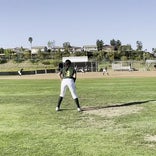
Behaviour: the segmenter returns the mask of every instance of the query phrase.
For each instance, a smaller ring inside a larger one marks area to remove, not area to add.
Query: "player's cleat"
[[[81,108],[77,108],[77,111],[80,112],[82,111]]]
[[[58,107],[56,107],[56,111],[60,111],[60,108]]]

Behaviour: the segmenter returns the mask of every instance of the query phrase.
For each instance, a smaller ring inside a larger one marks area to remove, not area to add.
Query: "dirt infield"
[[[112,71],[108,74],[110,74],[110,76],[104,75],[102,75],[102,72],[92,72],[82,73],[78,73],[78,76],[77,77],[82,79],[89,78],[116,78],[133,77],[156,77],[156,71],[135,71],[131,72],[125,71]],[[58,79],[58,74],[56,73],[52,73],[50,74],[42,74],[30,75],[14,76],[0,76],[0,79]]]

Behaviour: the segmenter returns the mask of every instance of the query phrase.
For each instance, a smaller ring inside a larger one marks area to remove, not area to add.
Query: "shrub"
[[[20,63],[26,60],[23,58],[16,58],[13,60],[17,63]]]
[[[37,59],[30,59],[30,62],[34,64],[35,63],[37,63],[41,60]]]
[[[51,64],[50,61],[46,60],[42,61],[42,64],[46,65],[50,65]]]
[[[7,59],[3,58],[4,59],[0,58],[0,64],[2,64],[7,63]]]

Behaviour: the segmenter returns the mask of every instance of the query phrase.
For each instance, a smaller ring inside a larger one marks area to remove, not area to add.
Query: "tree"
[[[6,51],[2,48],[0,48],[0,54],[4,54],[4,51]]]
[[[71,46],[70,43],[71,42],[65,42],[64,41],[63,46],[65,50],[65,53],[70,51]]]
[[[111,41],[110,39],[110,44],[111,46],[115,46],[116,44],[116,42],[113,38]]]
[[[5,49],[4,52],[5,56],[7,59],[11,59],[12,53],[13,52],[9,49]]]
[[[106,58],[111,62],[115,61],[114,60],[114,51],[110,51],[112,52],[107,53]]]
[[[51,41],[48,41],[47,45],[50,50],[54,49],[52,50],[54,50],[55,46],[55,40]]]
[[[125,57],[128,59],[128,58],[131,59],[131,57],[132,53],[131,55],[132,49],[130,44],[126,44],[128,45],[124,45],[120,46],[118,53],[118,56],[121,60],[121,57],[125,56],[124,59],[125,59]]]
[[[104,43],[102,40],[97,40],[96,43],[98,51],[102,51]]]
[[[33,38],[31,37],[29,37],[28,40],[30,43],[31,55],[31,59],[32,57],[32,46]]]
[[[47,45],[49,49],[52,49],[53,42],[52,41],[48,41]]]
[[[33,38],[31,37],[29,37],[28,40],[30,43],[30,47],[32,50],[32,46]]]
[[[117,40],[116,43],[115,47],[116,49],[114,50],[118,50],[121,45],[122,45],[120,40]]]
[[[118,50],[121,45],[122,45],[120,40],[117,40],[117,41],[113,39],[111,40],[110,41],[110,45],[114,47],[114,50]]]
[[[136,44],[137,48],[137,50],[140,51],[142,50],[143,46],[141,41],[136,41],[137,46]]]
[[[155,57],[156,57],[156,48],[152,48],[152,52]]]
[[[111,51],[111,53],[113,53],[113,55],[111,54],[109,55],[110,61],[114,61],[114,59],[118,59],[118,58],[117,54],[122,52],[118,51],[120,49],[121,45],[121,41],[119,40],[115,41],[117,40],[113,39],[111,41],[110,39],[110,44],[113,48]],[[117,50],[118,52],[119,53],[116,52]]]
[[[142,50],[143,46],[141,41],[136,41],[137,50],[136,48],[137,55],[136,59],[138,60],[142,60],[143,58],[143,51]]]

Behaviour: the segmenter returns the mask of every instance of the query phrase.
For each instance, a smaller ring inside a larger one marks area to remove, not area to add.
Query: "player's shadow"
[[[90,106],[86,107],[83,107],[83,111],[86,111],[95,110],[107,108],[120,107],[129,106],[134,105],[138,105],[150,102],[151,101],[156,101],[156,100],[148,100],[144,101],[138,101],[126,103],[113,105],[103,106],[94,106],[88,107]]]

